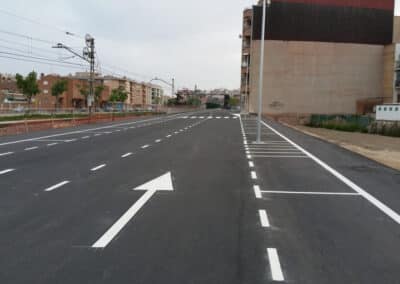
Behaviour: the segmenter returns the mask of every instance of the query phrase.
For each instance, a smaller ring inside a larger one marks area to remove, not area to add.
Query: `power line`
[[[43,39],[37,38],[22,34],[12,32],[4,30],[0,30],[0,34],[1,33],[17,37],[28,39],[28,40],[40,42],[50,44],[55,44],[55,42],[53,42]]]
[[[66,35],[72,36],[80,38],[84,38],[81,35],[74,33],[68,31],[60,28],[56,26],[40,22],[39,20],[32,19],[25,16],[21,16],[6,10],[2,9],[0,9],[0,13],[2,13],[6,15],[14,17],[18,19],[32,23],[39,25],[44,26],[50,29],[56,30],[65,34]]]
[[[31,51],[20,49],[13,47],[8,46],[0,45],[0,48],[3,48],[9,50],[20,52],[27,54],[37,55],[39,56],[47,56],[45,55],[44,55],[44,51],[43,53],[34,51]],[[50,53],[53,55],[58,55],[56,56],[60,55],[55,53]]]
[[[0,54],[4,54],[8,56],[15,56],[25,58],[38,60],[45,61],[60,63],[67,65],[84,67],[86,66],[81,64],[71,62],[56,60],[58,59],[52,59],[48,58],[31,56],[27,55],[23,55],[21,54],[8,52],[0,51]]]
[[[58,64],[48,62],[44,62],[37,60],[28,59],[22,58],[18,58],[10,56],[6,56],[0,55],[0,58],[10,59],[18,61],[35,63],[52,66],[60,67],[65,68],[69,68],[81,70],[85,70],[82,65],[82,67],[68,65]]]

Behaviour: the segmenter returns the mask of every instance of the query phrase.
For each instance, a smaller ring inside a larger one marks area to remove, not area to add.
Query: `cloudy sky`
[[[80,36],[89,33],[95,37],[97,50],[103,72],[127,75],[135,79],[145,81],[155,76],[167,79],[175,77],[179,87],[193,87],[196,83],[199,88],[206,89],[225,87],[230,88],[238,88],[240,83],[240,55],[241,43],[238,37],[241,32],[241,18],[243,9],[257,2],[256,0],[107,0],[44,0],[38,1],[15,0],[3,2],[0,8],[0,72],[16,73],[27,73],[33,69],[38,72],[67,74],[83,68],[75,65],[71,67],[52,66],[26,61],[37,60],[32,57],[66,61],[81,64],[77,58],[70,58],[68,52],[51,49],[52,43],[63,42],[78,51],[82,49],[84,40]],[[71,31],[79,36],[65,36],[63,31]],[[3,57],[22,58],[25,62]],[[29,39],[23,36],[27,35],[35,39]]]

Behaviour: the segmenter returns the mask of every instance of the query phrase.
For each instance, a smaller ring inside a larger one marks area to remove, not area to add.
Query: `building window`
[[[395,111],[399,111],[399,108],[397,107],[395,107]]]
[[[385,106],[384,111],[387,111],[387,108]]]
[[[44,94],[48,94],[48,90],[46,89],[44,90],[43,91]]]

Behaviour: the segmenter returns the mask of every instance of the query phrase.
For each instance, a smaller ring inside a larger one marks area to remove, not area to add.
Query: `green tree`
[[[63,94],[63,93],[67,91],[68,87],[68,82],[65,80],[59,80],[54,84],[53,85],[51,89],[51,93],[56,99],[56,105],[55,103],[56,109],[59,104],[59,96]]]
[[[95,106],[99,106],[99,103],[103,92],[105,88],[104,85],[98,85],[97,87],[96,85],[94,92]]]
[[[109,99],[110,101],[111,102],[125,102],[128,97],[128,95],[126,91],[125,91],[123,87],[118,87],[120,88],[114,89],[112,91]]]
[[[229,99],[229,105],[233,107],[238,106],[240,102],[239,99],[232,97]]]
[[[28,107],[29,109],[32,101],[32,98],[38,94],[40,92],[39,87],[37,81],[37,73],[33,71],[32,71],[25,78],[21,75],[20,74],[16,74],[17,86],[23,94],[27,99],[28,103]]]
[[[188,98],[187,103],[188,105],[193,106],[199,106],[201,105],[201,101],[198,97],[194,96],[192,96]]]
[[[82,84],[84,85],[77,85],[77,89],[78,88],[81,95],[82,96],[85,98],[85,106],[87,106],[87,101],[89,94],[89,90],[86,84]]]

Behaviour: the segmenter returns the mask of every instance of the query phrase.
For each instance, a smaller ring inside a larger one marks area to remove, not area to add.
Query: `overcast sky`
[[[14,0],[12,1],[3,1],[0,10],[0,52],[6,52],[58,59],[68,57],[67,53],[50,49],[51,44],[8,35],[3,32],[8,31],[54,42],[62,42],[80,51],[83,46],[83,39],[64,35],[62,30],[66,30],[82,35],[89,33],[96,38],[96,46],[102,67],[124,74],[136,79],[146,81],[156,76],[168,79],[175,77],[179,87],[193,87],[197,83],[199,88],[206,89],[225,87],[230,88],[239,88],[240,80],[240,62],[241,42],[238,37],[242,27],[242,10],[258,1],[254,0],[108,0],[42,0],[38,1]],[[33,69],[38,72],[67,74],[76,70],[27,62],[20,62],[10,59],[0,58],[0,72],[16,73],[14,72],[26,73]],[[42,24],[33,23],[5,13],[7,11],[16,15],[36,20]],[[0,55],[12,57],[14,55],[4,53]],[[76,58],[70,61],[79,62]]]

